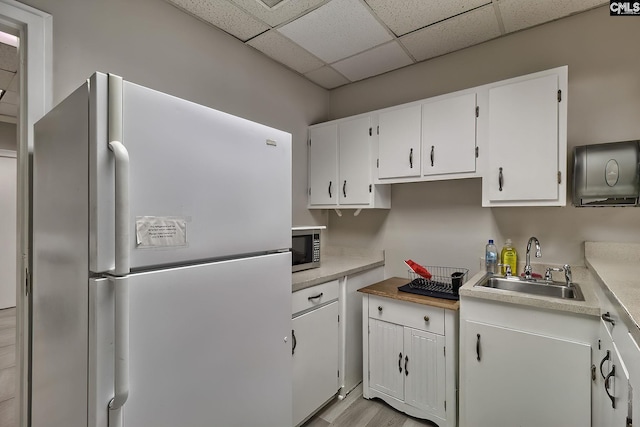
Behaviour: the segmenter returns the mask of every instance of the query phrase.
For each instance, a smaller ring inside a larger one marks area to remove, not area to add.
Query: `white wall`
[[[115,73],[133,82],[255,121],[290,132],[293,136],[293,223],[298,224],[317,224],[326,221],[324,213],[311,213],[306,209],[307,167],[306,128],[310,124],[327,119],[328,105],[328,92],[278,64],[229,35],[190,16],[162,0],[27,0],[23,2],[53,15],[53,99],[54,105],[70,93],[95,71]]]
[[[569,65],[568,143],[570,152],[568,173],[572,173],[572,146],[640,138],[640,57],[634,44],[640,37],[640,19],[611,17],[605,6],[399,70],[331,91],[330,115],[333,119],[441,94],[563,65]],[[461,266],[477,271],[487,238],[495,238],[500,249],[506,238],[511,238],[522,258],[528,237],[536,234],[542,245],[543,261],[582,264],[584,240],[604,241],[640,242],[640,208],[576,208],[570,205],[563,208],[481,208],[481,182],[478,178],[457,181],[393,185],[391,211],[364,211],[355,218],[344,212],[341,218],[329,213],[329,243],[349,246],[382,248],[387,250],[386,275],[407,275],[402,259],[410,258],[427,264]]]

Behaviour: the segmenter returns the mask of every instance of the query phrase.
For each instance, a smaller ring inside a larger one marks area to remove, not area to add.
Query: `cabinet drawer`
[[[292,293],[292,315],[321,305],[338,298],[338,280],[334,280]]]
[[[444,308],[435,307],[413,303],[406,302],[369,295],[369,317],[372,318],[438,334],[444,335]]]

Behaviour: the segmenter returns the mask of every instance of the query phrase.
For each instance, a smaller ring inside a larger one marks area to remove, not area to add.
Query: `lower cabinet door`
[[[445,407],[445,393],[446,389],[445,378],[445,340],[443,336],[406,327],[404,332],[405,360],[405,403],[443,418],[446,418]]]
[[[465,328],[467,332],[461,350],[465,352],[465,367],[461,385],[464,390],[464,400],[460,403],[468,424],[475,427],[515,426],[528,427],[551,426],[582,427],[591,425],[591,345],[466,320]],[[518,385],[518,393],[514,392],[514,384]]]
[[[295,427],[337,393],[339,387],[338,378],[338,301],[294,318],[292,322],[293,384],[293,424]]]
[[[369,318],[369,323],[370,330],[369,339],[369,371],[370,375],[369,384],[370,388],[374,389],[400,400],[404,400],[404,383],[406,356],[403,345],[404,326]]]

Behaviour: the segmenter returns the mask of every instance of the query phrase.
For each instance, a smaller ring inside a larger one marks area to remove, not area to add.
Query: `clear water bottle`
[[[498,255],[497,248],[494,243],[494,242],[491,238],[486,246],[485,255],[485,262],[486,272],[495,274],[497,271],[497,263]]]

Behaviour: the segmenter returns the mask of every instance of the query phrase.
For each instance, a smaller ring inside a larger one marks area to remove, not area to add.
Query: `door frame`
[[[13,0],[0,0],[0,23],[5,31],[14,32],[20,39],[19,56],[19,87],[20,103],[17,124],[18,147],[17,152],[18,161],[17,192],[17,241],[16,320],[16,380],[15,407],[17,426],[28,427],[30,410],[29,399],[30,310],[28,289],[31,267],[31,165],[34,135],[34,125],[52,106],[52,15]]]

